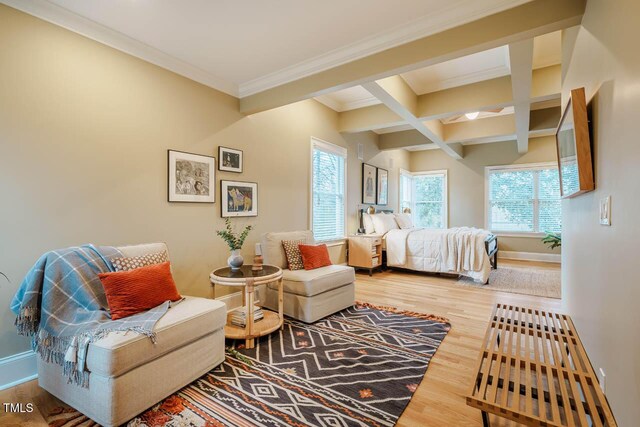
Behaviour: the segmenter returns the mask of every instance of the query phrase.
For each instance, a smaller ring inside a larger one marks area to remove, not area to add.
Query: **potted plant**
[[[546,232],[546,233],[545,237],[541,241],[551,249],[555,249],[557,247],[561,247],[561,233]]]
[[[229,247],[231,254],[227,261],[232,271],[237,271],[242,267],[244,260],[240,253],[242,247],[246,238],[253,227],[252,225],[246,226],[244,230],[238,235],[233,229],[229,218],[225,218],[226,230],[217,230],[216,234],[222,238],[226,242]]]

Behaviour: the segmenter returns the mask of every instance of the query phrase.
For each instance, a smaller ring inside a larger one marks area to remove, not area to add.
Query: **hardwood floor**
[[[416,273],[384,272],[370,277],[364,274],[357,274],[356,299],[362,301],[444,316],[450,320],[451,329],[432,359],[424,379],[396,426],[482,426],[480,410],[466,406],[465,397],[470,391],[474,378],[477,358],[492,310],[497,302],[550,309],[561,310],[561,300],[480,289],[463,288],[454,284],[457,279]],[[545,269],[560,269],[558,264],[500,260],[502,266],[514,265]],[[492,427],[519,425],[491,415]]]
[[[397,426],[482,426],[481,412],[466,405],[465,397],[470,390],[479,349],[493,308],[497,302],[550,309],[561,310],[561,300],[462,287],[455,285],[456,278],[394,271],[377,273],[370,277],[366,274],[357,274],[356,287],[356,300],[439,315],[449,318],[452,328],[432,360],[425,377],[399,421]],[[44,417],[52,408],[59,405],[59,401],[37,386],[37,380],[0,392],[0,403],[11,402],[34,403],[37,409],[31,414],[22,415],[6,414],[0,407],[0,426],[37,426],[46,425]],[[559,269],[559,264],[501,260],[501,265],[515,265],[538,269]],[[493,427],[518,425],[492,416],[491,421]]]

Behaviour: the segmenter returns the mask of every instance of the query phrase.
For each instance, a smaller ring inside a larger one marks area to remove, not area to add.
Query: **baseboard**
[[[4,390],[16,386],[20,384],[37,378],[37,371],[36,354],[32,351],[28,351],[0,359],[0,390]]]
[[[526,252],[504,251],[500,250],[498,253],[498,259],[504,259],[521,260],[547,262],[558,263],[562,262],[561,261],[561,254],[537,253]]]

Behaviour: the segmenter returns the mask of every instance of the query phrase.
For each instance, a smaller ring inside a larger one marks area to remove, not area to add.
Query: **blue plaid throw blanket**
[[[123,256],[115,247],[97,247],[92,244],[46,252],[27,273],[11,304],[11,309],[17,316],[15,323],[19,334],[32,336],[34,349],[44,361],[56,363],[63,366],[63,372],[69,381],[88,388],[89,382],[89,373],[86,369],[86,357],[89,344],[115,331],[132,331],[145,335],[155,342],[154,325],[167,311],[169,302],[142,313],[112,322],[103,286],[97,274],[114,271],[110,259]]]

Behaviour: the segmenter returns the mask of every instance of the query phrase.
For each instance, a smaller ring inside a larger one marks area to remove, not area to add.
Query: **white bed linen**
[[[489,259],[485,249],[484,241],[490,233],[486,230],[464,227],[444,229],[423,229],[419,228],[390,230],[385,236],[387,260],[387,266],[396,267],[419,271],[458,274],[470,277],[474,280],[484,282],[488,280],[491,267]]]

